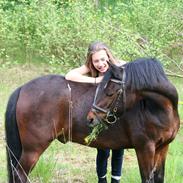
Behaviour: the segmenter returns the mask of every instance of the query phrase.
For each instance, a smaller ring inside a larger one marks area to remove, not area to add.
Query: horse
[[[87,145],[85,139],[91,132],[90,122],[87,118],[92,107],[97,86],[96,84],[90,84],[67,81],[64,76],[58,75],[47,75],[32,80],[17,88],[11,95],[8,102],[5,115],[5,125],[6,143],[7,159],[8,179],[9,183],[20,183],[30,182],[28,175],[35,166],[41,155],[48,147],[52,141],[56,139],[65,144],[69,141],[80,144]],[[167,89],[167,96],[157,92],[153,92],[145,94],[145,90],[141,97],[147,96],[144,100],[144,108],[140,101],[135,98],[135,93],[127,93],[126,100],[126,104],[130,110],[123,111],[114,125],[110,125],[108,129],[101,132],[95,141],[91,142],[88,146],[96,148],[108,148],[115,149],[123,147],[125,148],[130,147],[137,148],[141,171],[145,176],[147,171],[152,173],[153,156],[152,152],[153,148],[149,149],[150,144],[157,144],[156,149],[159,153],[158,160],[161,156],[161,165],[165,159],[164,155],[168,147],[161,144],[168,144],[174,138],[179,126],[179,120],[177,112],[177,95],[176,90],[171,87]],[[165,128],[163,123],[166,119],[166,134],[159,133],[162,131],[157,129],[148,143],[147,142],[148,134],[152,134],[151,131],[158,125],[160,129]],[[140,140],[135,142],[138,127],[139,130],[143,129],[144,133],[141,133]],[[159,102],[150,99],[157,96],[161,99]],[[146,156],[146,159],[140,160],[141,154]],[[147,105],[149,109],[149,113],[145,111]],[[146,124],[144,118],[151,122]],[[165,115],[168,109],[169,111],[168,117]],[[162,104],[163,100],[166,104],[166,107]],[[152,161],[143,161],[148,158]],[[174,92],[169,96],[170,90]],[[132,118],[136,114],[137,119]],[[171,117],[172,123],[168,122]],[[170,132],[172,136],[168,139]],[[166,87],[166,83],[161,84]],[[158,109],[153,112],[153,108]],[[147,176],[142,180],[147,180]],[[142,112],[137,115],[138,111]],[[106,76],[110,75],[106,72]],[[162,116],[162,120],[158,119]],[[141,122],[138,118],[142,118]],[[175,133],[171,133],[173,129]],[[150,164],[147,168],[146,164]],[[102,81],[101,86],[104,85]],[[174,117],[172,113],[174,111]],[[147,152],[145,148],[147,146]]]
[[[141,183],[163,183],[164,181],[165,162],[169,144],[173,141],[178,131],[180,125],[180,121],[178,111],[178,95],[176,89],[167,78],[162,66],[158,60],[153,58],[140,58],[121,67],[119,67],[112,65],[105,75],[103,81],[97,88],[92,107],[87,116],[90,126],[95,126],[98,124],[103,124],[108,125],[108,130],[103,131],[97,138],[97,142],[102,142],[106,137],[106,142],[109,146],[117,148],[120,143],[123,148],[134,148],[136,153],[141,177]],[[116,140],[115,141],[110,137],[114,136]]]
[[[9,183],[23,183],[30,182],[28,176],[32,169],[33,169],[42,153],[46,150],[52,141],[56,139],[65,144],[68,141],[76,142],[80,144],[86,144],[84,138],[90,134],[91,130],[87,124],[86,117],[92,105],[94,95],[96,88],[96,84],[79,83],[67,81],[64,76],[58,75],[46,75],[32,80],[16,89],[10,96],[5,114],[5,125],[6,143],[8,178]],[[96,144],[95,147],[100,147],[100,144]]]

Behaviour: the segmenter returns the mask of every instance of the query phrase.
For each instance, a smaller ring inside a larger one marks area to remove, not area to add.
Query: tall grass
[[[179,98],[179,104],[178,105],[180,118],[183,120],[183,78],[179,79],[175,78],[170,78],[171,82],[175,85],[178,92]]]
[[[39,180],[39,182],[49,182],[47,183],[56,182],[90,182],[96,182],[95,169],[95,158],[96,150],[91,148],[71,143],[65,144],[67,145],[60,144],[60,142],[53,142],[52,144],[43,155],[38,163],[36,167],[31,174],[30,179],[31,179],[33,183],[35,180]]]
[[[183,179],[183,168],[182,159],[183,149],[181,148],[182,140],[181,141],[177,139],[170,146],[170,148],[167,160],[166,177],[167,182],[171,182],[182,183]]]

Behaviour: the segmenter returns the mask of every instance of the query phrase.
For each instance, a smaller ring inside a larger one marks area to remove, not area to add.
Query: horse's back
[[[54,93],[60,90],[61,90],[65,89],[67,85],[66,86],[67,81],[65,80],[64,76],[58,75],[48,75],[40,77],[39,77],[30,81],[22,86],[22,88],[21,92],[24,91],[26,91],[26,93],[31,93],[32,95],[36,93],[37,94],[41,91]]]
[[[30,81],[24,85],[23,85],[21,89],[20,96],[21,97],[25,95],[27,100],[30,100],[30,97],[32,100],[36,100],[37,102],[41,102],[40,99],[44,97],[45,100],[48,100],[50,97],[52,100],[56,97],[62,97],[62,95],[66,94],[68,89],[67,84],[67,82],[63,76],[55,75],[48,75],[46,76],[40,77]]]

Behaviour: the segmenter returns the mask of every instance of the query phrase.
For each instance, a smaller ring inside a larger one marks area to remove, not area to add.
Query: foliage
[[[108,128],[108,126],[104,123],[100,122],[102,123],[100,123],[93,127],[91,132],[87,137],[86,136],[84,140],[85,140],[86,145],[90,145],[91,142],[96,140],[98,136],[103,130],[107,130]]]
[[[13,65],[18,59],[18,62],[31,62],[33,57],[40,57],[36,60],[43,60],[53,65],[57,64],[61,65],[66,69],[80,65],[85,61],[86,50],[89,42],[96,40],[101,40],[107,43],[115,51],[115,55],[120,58],[126,60],[132,60],[138,57],[147,56],[155,56],[161,59],[165,65],[170,65],[171,59],[175,59],[181,63],[180,51],[172,56],[170,53],[180,41],[182,38],[182,32],[183,27],[182,20],[182,12],[181,0],[171,0],[167,1],[155,0],[139,0],[121,1],[117,0],[113,1],[97,1],[84,1],[80,0],[76,1],[72,0],[62,1],[53,0],[49,1],[45,0],[40,1],[36,0],[3,0],[0,4],[0,63],[2,65],[8,62]],[[167,56],[173,57],[167,60]]]

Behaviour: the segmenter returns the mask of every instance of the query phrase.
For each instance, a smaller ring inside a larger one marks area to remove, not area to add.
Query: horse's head
[[[89,126],[93,127],[99,123],[104,122],[108,124],[112,124],[116,122],[119,116],[124,112],[125,100],[125,71],[125,67],[118,67],[114,65],[111,65],[110,69],[107,71],[102,82],[99,85],[96,90],[96,91],[92,108],[89,112],[87,118],[89,122]]]

